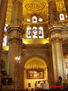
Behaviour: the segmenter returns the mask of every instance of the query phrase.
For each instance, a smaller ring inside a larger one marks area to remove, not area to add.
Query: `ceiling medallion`
[[[28,3],[24,3],[25,8],[28,10],[32,11],[36,11],[41,10],[45,8],[46,4],[45,2],[26,2]]]

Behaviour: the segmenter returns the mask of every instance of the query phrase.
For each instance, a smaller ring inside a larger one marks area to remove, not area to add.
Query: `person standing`
[[[49,89],[49,85],[45,80],[42,84],[42,89],[44,90],[48,90]]]

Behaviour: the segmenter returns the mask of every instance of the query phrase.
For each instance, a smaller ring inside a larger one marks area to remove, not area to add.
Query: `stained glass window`
[[[33,27],[33,38],[37,38],[37,27]]]
[[[28,22],[32,21],[28,18],[27,21]]]
[[[7,36],[4,35],[3,42],[3,46],[7,46]]]
[[[44,20],[41,18],[40,17],[38,21],[41,22]]]
[[[27,27],[27,38],[31,38],[31,27]]]
[[[31,27],[28,27],[27,28],[26,33],[26,37],[29,38],[34,38],[35,39],[40,38],[44,38],[43,26],[42,28],[42,26],[38,26],[37,28],[36,24],[37,22],[41,23],[43,20],[41,17],[37,18],[38,17],[34,16],[32,18],[32,23],[34,23],[35,23],[35,25],[33,24],[33,26],[31,26],[31,25],[30,21],[31,22],[31,19],[29,18],[27,18],[27,22],[29,22],[30,24],[30,25],[29,26]]]
[[[4,31],[7,31],[8,24],[5,24],[4,29]]]
[[[34,16],[32,18],[32,23],[37,23],[37,18],[38,17]]]
[[[43,27],[39,27],[39,38],[44,38],[43,29]]]
[[[65,19],[64,14],[60,14],[59,18],[60,16],[60,20],[64,20]]]

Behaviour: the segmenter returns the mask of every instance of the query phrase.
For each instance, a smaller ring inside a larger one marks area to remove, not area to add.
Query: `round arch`
[[[40,84],[44,81],[43,80],[49,81],[48,80],[48,72],[47,65],[45,61],[46,60],[41,59],[43,58],[37,57],[33,57],[29,58],[25,63],[24,68],[24,88],[28,88],[29,84],[28,86],[29,82],[31,84],[31,88],[35,88],[35,82],[40,82]],[[39,75],[37,74],[41,75],[39,77],[35,75]],[[35,79],[34,74],[36,77]],[[31,75],[32,75],[34,76],[30,76]],[[40,72],[39,73],[39,71],[40,71]],[[39,85],[39,84],[38,83],[38,85]],[[41,86],[42,85],[40,85],[40,86]]]

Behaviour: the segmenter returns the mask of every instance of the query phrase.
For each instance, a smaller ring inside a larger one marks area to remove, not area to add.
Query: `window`
[[[27,27],[27,38],[31,38],[31,27]]]
[[[40,17],[38,21],[41,22],[44,20],[41,18]]]
[[[37,23],[37,18],[38,17],[34,16],[32,18],[32,23]]]
[[[26,28],[26,36],[27,38],[30,38],[30,39],[33,38],[34,39],[40,38],[41,39],[41,38],[44,38],[44,30],[43,30],[43,26],[41,26],[39,25],[37,26],[37,21],[40,24],[40,22],[42,22],[44,20],[40,16],[38,19],[36,16],[34,16],[32,17],[32,20],[29,18],[26,19],[27,20],[27,22],[31,22],[32,21],[32,23],[30,23],[29,27]],[[33,23],[33,24],[32,24]],[[32,24],[32,25],[31,24]]]
[[[3,41],[3,46],[7,46],[7,36],[4,36]]]
[[[65,20],[64,14],[60,14],[59,18],[60,16],[60,20]]]
[[[33,38],[38,38],[37,33],[37,27],[33,27]]]
[[[39,38],[44,38],[43,29],[43,27],[39,27]]]
[[[27,18],[27,22],[30,22],[32,20],[28,19]]]
[[[4,31],[7,31],[8,24],[5,24],[4,29]]]

